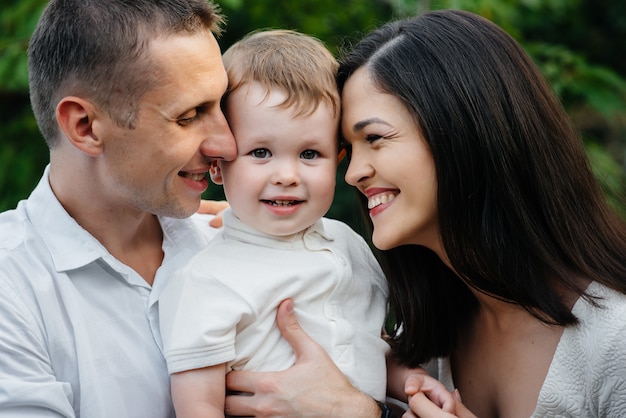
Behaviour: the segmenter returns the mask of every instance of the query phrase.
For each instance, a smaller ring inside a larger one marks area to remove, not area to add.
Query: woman
[[[342,129],[351,160],[345,179],[364,194],[373,228],[373,244],[380,249],[390,284],[392,312],[397,323],[392,339],[394,356],[410,368],[437,358],[437,375],[450,389],[457,388],[470,411],[481,417],[574,416],[578,417],[625,416],[626,410],[626,225],[608,207],[590,169],[581,140],[535,65],[512,38],[491,22],[467,12],[447,10],[427,13],[419,17],[390,23],[363,38],[342,60],[338,80],[342,93]],[[413,415],[430,416],[429,399],[414,395],[409,401]],[[404,388],[408,396],[420,391],[413,380]],[[336,400],[335,411],[350,403]],[[290,382],[290,375],[275,376]],[[459,407],[458,416],[469,414]]]

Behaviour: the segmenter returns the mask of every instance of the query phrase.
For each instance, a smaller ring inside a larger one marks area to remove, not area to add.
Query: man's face
[[[102,125],[100,133],[105,136],[102,164],[98,165],[98,173],[110,203],[120,210],[125,207],[131,210],[138,210],[173,217],[187,217],[197,210],[201,196],[208,186],[207,175],[212,160],[218,159],[231,160],[236,156],[236,146],[230,130],[220,107],[220,100],[227,86],[227,77],[222,63],[220,49],[213,35],[208,32],[192,35],[172,35],[152,40],[149,49],[150,60],[155,66],[145,70],[154,72],[160,81],[140,99],[136,126],[133,130],[121,127],[110,121]]]

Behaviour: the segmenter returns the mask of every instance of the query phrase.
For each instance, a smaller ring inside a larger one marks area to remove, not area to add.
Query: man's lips
[[[202,172],[194,173],[181,171],[177,174],[180,176],[194,181],[200,181],[206,178],[206,176],[207,172]]]

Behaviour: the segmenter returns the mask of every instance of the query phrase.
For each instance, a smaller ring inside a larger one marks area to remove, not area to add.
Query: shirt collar
[[[49,166],[48,164],[39,183],[29,197],[26,209],[29,219],[44,241],[50,252],[56,271],[61,272],[80,268],[100,258],[110,261],[112,257],[108,250],[94,237],[76,222],[63,207],[54,194],[49,183]],[[206,245],[214,234],[216,230],[207,226],[201,228],[201,221],[185,219],[173,219],[165,217],[158,217],[164,233],[164,240],[163,247],[166,258],[186,259]]]
[[[304,241],[309,237],[318,236],[325,241],[333,241],[333,237],[325,231],[322,218],[318,220],[305,230],[292,235],[284,236],[274,236],[266,234],[249,226],[239,219],[234,213],[230,207],[223,212],[224,234],[242,241],[264,246],[279,248],[295,248],[302,247]]]
[[[50,167],[48,164],[43,175],[36,187],[29,197],[26,209],[29,220],[45,242],[51,254],[56,270],[60,272],[78,268],[87,265],[95,260],[108,254],[105,248],[90,234],[85,230],[67,213],[54,194],[49,183],[49,175]]]

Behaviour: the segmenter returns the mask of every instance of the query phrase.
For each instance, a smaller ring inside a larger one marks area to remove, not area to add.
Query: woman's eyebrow
[[[362,130],[367,126],[374,123],[383,124],[387,126],[391,126],[390,124],[383,120],[379,118],[375,117],[371,118],[369,118],[358,122],[354,124],[352,130],[356,133]]]

